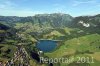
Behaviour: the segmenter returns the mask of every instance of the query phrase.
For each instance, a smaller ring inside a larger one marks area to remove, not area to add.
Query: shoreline
[[[38,39],[40,40],[44,40],[55,41],[61,41],[63,40],[59,40],[47,39]]]

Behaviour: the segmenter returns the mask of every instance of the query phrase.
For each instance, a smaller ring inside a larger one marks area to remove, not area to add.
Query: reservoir
[[[49,52],[54,50],[57,46],[57,41],[49,40],[39,40],[37,43],[36,47],[40,50],[45,52]]]

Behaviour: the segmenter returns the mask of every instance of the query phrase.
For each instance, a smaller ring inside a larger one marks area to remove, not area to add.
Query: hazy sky
[[[87,15],[91,15],[100,14],[100,0],[0,0],[0,15],[9,16],[33,16],[35,14],[51,13],[64,13],[69,14],[73,16]]]

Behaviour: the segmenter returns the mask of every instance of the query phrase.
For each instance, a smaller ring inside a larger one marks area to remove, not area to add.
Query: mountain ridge
[[[15,25],[17,23],[22,23],[31,22],[33,24],[39,25],[40,28],[41,26],[41,28],[46,25],[47,25],[54,28],[59,27],[69,27],[80,28],[84,27],[85,28],[94,27],[98,28],[100,23],[100,14],[99,14],[92,16],[82,16],[74,17],[68,14],[60,13],[54,13],[52,14],[38,14],[34,16],[23,17],[13,16],[0,16],[0,22],[3,23],[7,24],[11,26]],[[79,23],[80,21],[85,22],[83,24]],[[89,27],[86,27],[86,24],[88,26],[89,24]]]

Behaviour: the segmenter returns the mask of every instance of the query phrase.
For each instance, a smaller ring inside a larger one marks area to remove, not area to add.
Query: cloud
[[[0,15],[7,16],[32,16],[39,13],[42,13],[38,11],[33,11],[26,8],[22,9],[24,8],[18,8],[18,5],[14,3],[10,0],[1,0],[3,1],[0,0]]]
[[[82,4],[97,4],[97,1],[96,0],[92,0],[84,1],[79,1],[75,0],[74,2],[73,0],[73,6],[78,6]]]
[[[11,9],[15,8],[17,6],[14,2],[13,4],[10,0],[0,0],[0,9],[4,10]]]
[[[10,0],[0,0],[0,15],[7,16],[7,15],[10,16],[33,16],[35,14],[40,13],[42,12],[37,11],[33,11],[26,8],[27,9],[23,8],[25,9],[21,8],[18,8],[18,5],[14,3]],[[27,0],[25,0],[25,1],[26,1]],[[16,8],[17,8],[17,9],[16,10]]]

